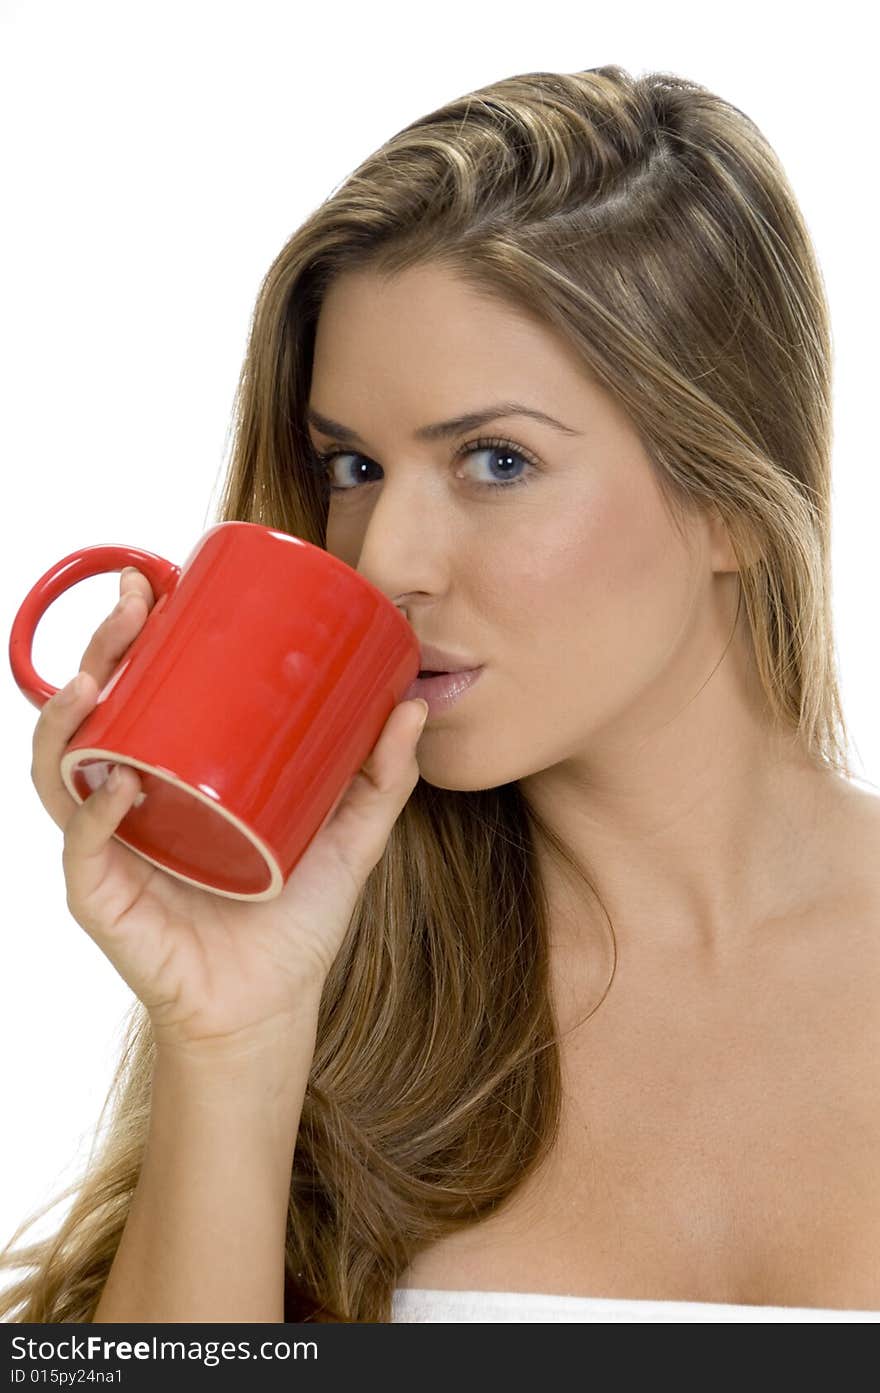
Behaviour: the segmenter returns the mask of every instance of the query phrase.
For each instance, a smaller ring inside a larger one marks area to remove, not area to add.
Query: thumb
[[[367,796],[378,794],[385,796],[400,792],[401,778],[405,783],[414,771],[419,774],[415,760],[415,748],[429,714],[428,704],[421,697],[397,704],[392,712],[379,739],[359,772],[370,787],[360,786]]]
[[[419,773],[415,750],[429,712],[428,704],[421,697],[399,703],[391,713],[375,746],[348,788],[326,829],[326,838],[360,878],[365,879],[382,855],[393,825],[418,782]]]

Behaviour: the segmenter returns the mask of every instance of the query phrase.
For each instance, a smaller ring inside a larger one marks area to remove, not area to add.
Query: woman
[[[88,677],[66,714],[49,702],[35,732],[35,786],[64,831],[70,906],[138,995],[106,1133],[57,1236],[7,1257],[32,1269],[4,1298],[17,1320],[442,1320],[471,1291],[470,1319],[491,1319],[490,1292],[551,1295],[559,1319],[604,1319],[609,1299],[872,1310],[880,1307],[878,798],[853,786],[835,671],[830,588],[830,339],[823,285],[803,219],[774,152],[745,114],[692,81],[607,66],[574,74],[532,73],[497,82],[412,123],[361,165],[288,241],[261,286],[239,389],[234,454],[219,517],[271,524],[327,547],[393,598],[427,650],[424,666],[482,669],[453,705],[432,710],[423,733],[397,710],[321,844],[339,859],[299,865],[276,906],[226,907],[151,870],[151,895],[178,911],[174,991],[159,988],[144,936],[118,932],[132,904],[102,904],[97,868],[130,853],[108,838],[138,790],[98,791],[75,817],[52,782],[60,753],[145,618],[153,597],[143,575],[122,575],[131,606],[102,625],[82,661]],[[315,969],[294,1022],[284,958],[281,989],[259,971],[293,940]],[[526,1320],[539,1296],[508,1297]],[[242,1028],[258,1000],[261,1031]]]

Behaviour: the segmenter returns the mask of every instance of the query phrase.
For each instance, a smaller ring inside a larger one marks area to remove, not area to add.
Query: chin
[[[495,777],[492,772],[484,769],[471,771],[463,770],[460,778],[450,777],[448,771],[442,776],[434,776],[431,772],[424,772],[422,758],[417,757],[421,780],[433,787],[449,791],[465,793],[472,792],[480,792],[499,787],[506,783],[511,782],[519,776],[515,772],[509,779],[502,776]]]

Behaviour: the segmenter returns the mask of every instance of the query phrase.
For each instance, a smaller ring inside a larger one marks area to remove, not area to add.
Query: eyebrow
[[[506,401],[487,406],[444,421],[420,427],[412,433],[416,441],[429,441],[453,437],[481,426],[492,420],[516,415],[527,416],[541,423],[548,425],[569,436],[577,436],[582,434],[538,409],[513,401]],[[364,444],[354,430],[326,416],[314,409],[307,408],[307,420],[323,433],[338,438],[341,442],[359,445]]]

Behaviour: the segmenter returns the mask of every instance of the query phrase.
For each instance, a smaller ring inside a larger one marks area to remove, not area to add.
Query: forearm
[[[93,1318],[94,1322],[283,1322],[284,1251],[292,1162],[308,1075],[314,1053],[317,1012],[315,1001],[294,1025],[286,1024],[265,1054],[251,1047],[235,1053],[158,1053],[154,1070],[150,1126],[144,1162],[120,1244]]]

